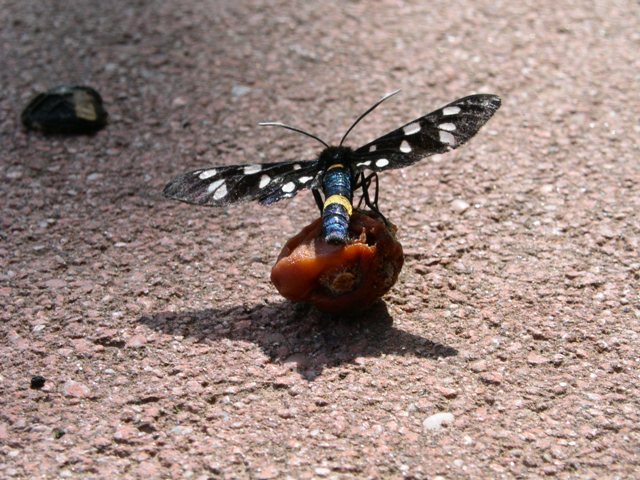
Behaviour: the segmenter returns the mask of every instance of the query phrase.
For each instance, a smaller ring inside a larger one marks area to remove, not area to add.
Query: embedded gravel
[[[637,1],[360,1],[292,2],[265,0],[163,2],[159,0],[47,2],[4,0],[0,9],[0,306],[0,477],[5,478],[568,478],[630,478],[640,476],[639,298],[640,178],[640,14]],[[403,92],[371,115],[348,137],[355,147],[452,100],[478,91],[500,94],[504,103],[494,118],[463,148],[381,176],[381,208],[397,225],[407,258],[398,283],[373,311],[352,319],[336,319],[282,300],[267,279],[283,242],[318,215],[309,192],[268,208],[244,204],[214,211],[163,200],[160,190],[171,177],[197,167],[314,158],[320,145],[281,129],[257,128],[258,121],[284,121],[336,143],[350,123],[382,94],[398,88]],[[111,119],[106,129],[93,136],[65,137],[26,133],[19,123],[20,112],[33,94],[63,83],[88,84],[100,91]]]

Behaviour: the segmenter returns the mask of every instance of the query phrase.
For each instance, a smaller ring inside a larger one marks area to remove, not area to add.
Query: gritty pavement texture
[[[116,0],[51,2],[4,0],[0,9],[0,203],[0,322],[0,478],[21,478],[629,478],[640,475],[639,299],[640,177],[640,12],[637,1],[421,1],[341,2]],[[269,208],[245,204],[214,210],[163,200],[160,189],[174,176],[197,167],[314,158],[320,145],[287,131],[256,127],[257,121],[282,121],[307,129],[334,143],[359,114],[386,92],[399,88],[403,92],[371,115],[349,137],[355,147],[453,100],[478,91],[500,94],[504,106],[470,143],[459,150],[381,175],[381,209],[398,225],[407,260],[399,282],[373,311],[345,321],[282,300],[267,279],[283,242],[318,215],[309,191]],[[62,83],[90,84],[103,94],[111,123],[95,136],[61,137],[25,132],[19,123],[20,111],[34,93]]]

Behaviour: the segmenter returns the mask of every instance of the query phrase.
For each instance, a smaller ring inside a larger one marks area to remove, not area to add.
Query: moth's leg
[[[361,172],[356,175],[355,180],[353,187],[353,189],[354,191],[361,187],[362,185],[362,183],[365,177],[364,172]]]
[[[364,199],[365,205],[375,213],[381,217],[385,222],[387,221],[383,214],[379,210],[378,206],[379,190],[378,176],[375,171],[366,177],[365,178],[363,173],[362,184],[363,194],[360,200]],[[371,185],[375,180],[375,191],[373,201],[372,201],[369,193],[369,189]]]
[[[354,191],[361,187],[363,185],[365,176],[363,172],[361,172],[356,176],[356,181],[353,188]],[[362,195],[356,207],[358,209],[360,208],[362,203],[364,199],[364,195]]]
[[[312,192],[317,205],[319,209],[321,214],[322,214],[323,210],[324,202],[319,190],[315,189],[312,189]]]
[[[362,195],[361,199],[364,199],[365,205],[373,211],[377,212],[377,192],[378,188],[377,179],[377,174],[374,172],[369,175],[365,177],[362,173],[361,187],[362,185]],[[375,176],[376,182],[376,187],[375,200],[376,201],[372,202],[369,194],[369,187],[371,186],[372,180]]]
[[[378,208],[379,188],[378,177],[377,173],[374,172],[372,175],[376,185],[375,186],[375,192],[374,201],[373,203],[377,212],[380,213]]]
[[[368,200],[368,188],[371,182],[370,175],[366,177],[363,171],[358,176],[356,182],[354,186],[354,190],[359,189],[357,188],[362,188],[362,194],[358,203],[357,209],[358,207],[359,209],[363,201],[364,201],[367,206],[371,209],[370,203]]]

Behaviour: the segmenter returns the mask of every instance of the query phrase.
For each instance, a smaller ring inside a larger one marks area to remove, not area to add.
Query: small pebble
[[[244,85],[234,85],[232,88],[231,93],[233,97],[241,97],[251,92],[252,88]]]
[[[83,384],[70,380],[63,385],[63,391],[64,395],[70,397],[85,398],[90,396],[91,392],[90,388]]]
[[[533,366],[542,365],[549,362],[549,359],[536,353],[530,353],[527,358],[527,362],[531,365]]]
[[[487,370],[487,362],[483,360],[477,360],[479,361],[472,362],[469,366],[470,370],[476,373],[478,373],[483,372]]]
[[[329,468],[323,467],[319,467],[315,469],[316,476],[317,475],[323,477],[325,477],[329,475],[331,471]]]
[[[38,375],[34,375],[31,379],[30,384],[30,388],[33,389],[38,390],[43,388],[45,384],[46,380],[43,376]]]
[[[174,98],[172,102],[172,106],[177,107],[182,107],[187,105],[188,104],[188,100],[184,97],[179,96],[175,98]]]
[[[125,345],[126,347],[131,348],[139,348],[144,347],[147,342],[146,337],[143,335],[134,335],[128,339]]]
[[[471,206],[467,202],[461,199],[456,199],[451,203],[451,207],[457,212],[459,213],[463,213]]]
[[[118,427],[113,436],[114,440],[119,443],[126,443],[130,442],[135,439],[138,433],[132,425],[126,424]]]
[[[423,428],[426,430],[440,430],[445,425],[452,424],[455,418],[454,415],[449,412],[440,412],[427,417],[423,422]]]
[[[182,426],[183,425],[178,425],[171,430],[171,433],[175,435],[188,435],[192,433],[193,431],[194,430],[190,427]]]

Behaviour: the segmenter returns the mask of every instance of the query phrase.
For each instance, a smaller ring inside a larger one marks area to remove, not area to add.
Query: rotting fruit
[[[271,273],[271,280],[282,296],[294,302],[307,302],[326,312],[335,313],[362,311],[369,307],[395,284],[403,264],[403,250],[395,235],[396,227],[376,214],[359,210],[355,210],[350,222],[349,233],[352,240],[346,246],[329,244],[321,238],[322,219],[320,218],[303,228],[300,232],[289,240],[283,248]]]

